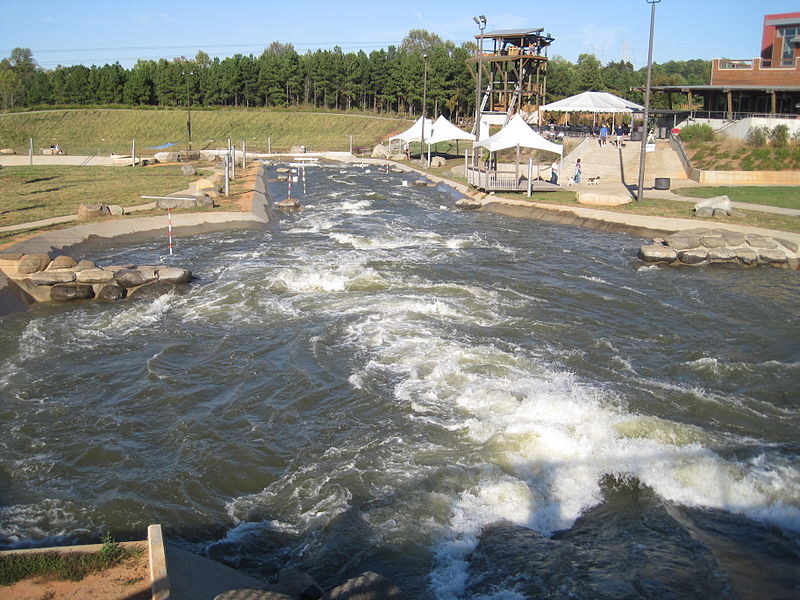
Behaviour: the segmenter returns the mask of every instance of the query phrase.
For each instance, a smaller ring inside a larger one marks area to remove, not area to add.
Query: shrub
[[[766,143],[770,133],[769,129],[765,126],[749,127],[745,137],[745,141],[752,146],[757,147],[763,147]]]
[[[773,147],[778,148],[784,148],[788,145],[789,135],[788,125],[784,124],[780,124],[775,126],[770,134],[770,142]]]
[[[714,131],[710,125],[704,124],[693,124],[685,127],[680,130],[680,138],[684,141],[688,142],[692,141],[696,142],[699,141],[713,141],[715,137]]]

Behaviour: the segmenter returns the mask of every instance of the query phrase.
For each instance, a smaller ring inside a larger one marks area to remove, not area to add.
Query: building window
[[[782,38],[781,67],[790,67],[794,65],[795,48],[797,43],[792,40],[800,34],[800,27],[779,27],[777,30],[778,37]]]

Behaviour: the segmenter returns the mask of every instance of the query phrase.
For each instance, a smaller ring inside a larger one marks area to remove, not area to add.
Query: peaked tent
[[[643,111],[645,107],[606,92],[595,92],[587,91],[561,100],[540,106],[539,111],[583,112],[592,113],[627,113]]]
[[[475,136],[460,129],[452,124],[441,114],[432,125],[430,138],[426,137],[426,143],[433,144],[444,141],[457,140],[466,140],[475,141]]]
[[[400,140],[407,143],[413,141],[418,141],[421,139],[423,131],[423,117],[421,117],[407,130],[388,139],[391,141],[396,140]],[[424,127],[425,138],[426,140],[430,137],[432,129],[432,120],[426,118]]]
[[[475,149],[481,147],[493,152],[517,146],[548,151],[563,155],[563,149],[561,145],[548,141],[529,127],[518,112],[502,130],[487,138],[474,144]]]

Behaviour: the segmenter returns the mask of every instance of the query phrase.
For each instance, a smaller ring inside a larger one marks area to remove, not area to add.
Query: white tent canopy
[[[458,128],[451,123],[441,114],[433,124],[430,136],[426,136],[426,143],[431,144],[435,144],[439,142],[455,140],[466,140],[475,141],[475,136]]]
[[[475,148],[483,147],[492,152],[518,146],[548,151],[562,155],[564,149],[561,145],[548,141],[529,127],[520,115],[516,114],[502,130],[487,138],[474,144]]]
[[[595,92],[587,91],[561,100],[540,106],[539,111],[581,112],[592,113],[629,113],[643,111],[645,107],[606,92]]]
[[[406,143],[414,141],[418,141],[422,138],[423,128],[423,117],[421,117],[407,130],[389,138],[390,141],[397,140],[401,140]],[[426,118],[424,121],[424,137],[426,140],[430,137],[432,130],[432,120]]]

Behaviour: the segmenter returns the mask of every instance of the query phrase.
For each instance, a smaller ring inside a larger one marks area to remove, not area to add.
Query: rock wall
[[[723,229],[707,229],[702,228],[676,232],[665,239],[657,238],[653,240],[653,244],[641,246],[638,256],[646,262],[653,263],[692,265],[723,264],[751,267],[762,265],[767,265],[797,270],[800,266],[800,243],[784,238],[735,232]]]
[[[192,277],[191,272],[185,269],[172,267],[123,265],[100,267],[92,261],[85,260],[78,262],[68,256],[61,255],[52,259],[47,253],[29,254],[0,254],[0,270],[10,282],[35,302],[64,302],[88,299],[107,301],[119,300],[129,296],[150,297],[167,293],[188,284]]]

